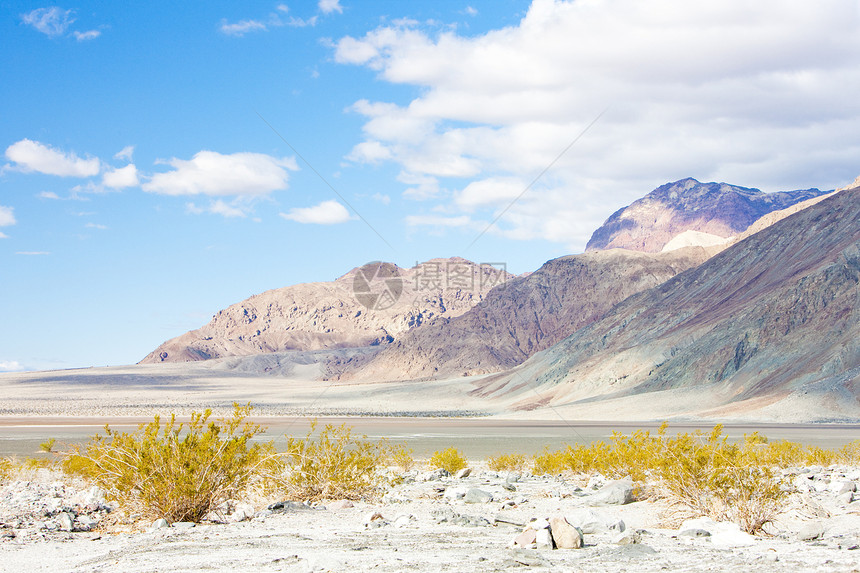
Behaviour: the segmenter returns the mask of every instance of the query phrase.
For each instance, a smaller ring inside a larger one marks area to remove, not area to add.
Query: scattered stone
[[[170,526],[175,529],[184,530],[190,529],[196,527],[196,523],[192,522],[175,522]]]
[[[847,491],[837,496],[837,501],[842,505],[848,505],[854,501],[854,493],[851,491]]]
[[[76,529],[80,530],[85,532],[90,531],[96,527],[99,522],[90,515],[86,514],[81,514],[83,515],[79,515],[76,521]]]
[[[458,479],[462,479],[470,476],[472,472],[472,469],[467,467],[468,468],[463,468],[456,472],[455,477]]]
[[[541,528],[536,531],[536,538],[535,542],[538,549],[554,549],[554,544],[552,535],[549,528]]]
[[[349,500],[337,500],[330,503],[325,507],[330,510],[339,510],[353,508],[355,504]]]
[[[706,537],[710,537],[711,533],[703,529],[694,528],[690,528],[679,532],[677,536],[692,537],[697,538]]]
[[[410,514],[401,514],[396,516],[393,522],[394,527],[398,528],[402,528],[407,527],[413,522],[418,520],[412,515]]]
[[[520,473],[516,471],[510,471],[505,478],[505,482],[509,484],[516,483],[520,481],[522,477]]]
[[[579,528],[584,534],[592,534],[610,532],[623,532],[626,527],[623,520],[613,518],[607,515],[590,508],[578,508],[565,514],[566,520],[572,525]]]
[[[821,538],[824,533],[824,527],[822,523],[817,521],[813,522],[810,522],[806,524],[798,531],[797,536],[799,540],[805,541],[809,541]]]
[[[74,517],[71,513],[65,512],[61,512],[57,517],[57,522],[60,530],[69,532],[73,531],[74,527]]]
[[[631,482],[623,480],[617,480],[608,483],[588,498],[588,503],[592,505],[624,505],[633,502],[633,488]]]
[[[636,530],[629,529],[619,534],[612,539],[612,543],[619,545],[630,545],[637,544],[641,543],[641,536]]]
[[[516,487],[513,484],[506,482],[502,484],[502,488],[506,490],[511,492],[515,492],[517,491]]]
[[[536,536],[537,532],[534,528],[528,527],[522,532],[514,538],[513,546],[518,547],[529,547],[536,543],[537,539]]]
[[[577,528],[569,523],[564,516],[556,516],[550,519],[550,529],[555,546],[560,549],[577,549],[582,547],[583,543],[583,536],[581,531]]]
[[[303,511],[304,510],[313,510],[312,506],[303,503],[287,500],[271,504],[267,507],[270,511],[277,512]]]
[[[466,488],[457,487],[453,488],[449,488],[444,491],[444,498],[450,500],[456,500],[464,498],[466,496],[467,492]]]
[[[159,518],[152,524],[151,529],[155,530],[163,528],[170,527],[170,526],[169,522],[165,519],[163,518]]]
[[[228,522],[241,522],[253,518],[255,513],[253,506],[246,503],[239,503],[235,505],[232,513],[228,517]]]
[[[487,503],[492,502],[493,498],[492,494],[477,488],[470,488],[465,494],[464,499],[465,503]]]

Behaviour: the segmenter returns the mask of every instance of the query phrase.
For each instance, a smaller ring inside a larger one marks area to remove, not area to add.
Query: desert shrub
[[[261,426],[244,420],[251,412],[250,405],[244,407],[234,404],[233,416],[222,420],[210,421],[211,410],[192,414],[190,423],[177,423],[174,414],[163,424],[159,415],[133,433],[117,432],[105,426],[106,436],[95,435],[82,452],[79,448],[67,455],[63,465],[66,471],[83,475],[103,487],[109,495],[151,517],[163,517],[171,521],[199,521],[218,505],[236,496],[258,472],[260,467],[271,459],[274,452],[272,443],[251,443],[251,439],[265,430]]]
[[[746,437],[742,445],[729,443],[719,424],[707,436],[700,432],[678,434],[672,438],[666,435],[667,424],[663,423],[655,436],[639,429],[628,436],[614,432],[609,443],[595,442],[589,445],[568,446],[555,452],[547,450],[533,457],[534,474],[558,474],[567,471],[581,474],[598,472],[613,477],[629,477],[638,482],[654,482],[670,498],[685,506],[695,513],[708,515],[716,519],[732,519],[749,532],[756,532],[771,520],[785,495],[781,480],[773,470],[776,460],[813,455],[779,443],[772,444],[757,433]],[[816,451],[815,455],[823,459],[826,454]]]
[[[390,448],[388,457],[390,462],[404,472],[406,472],[413,468],[415,464],[414,456],[414,451],[403,444],[398,444]]]
[[[55,438],[51,438],[40,444],[40,450],[47,453],[52,453],[56,440]]]
[[[526,459],[524,455],[520,454],[502,454],[498,456],[488,458],[487,463],[490,470],[497,471],[521,471],[525,466]]]
[[[0,483],[5,482],[11,479],[13,469],[14,465],[12,459],[3,456],[0,460]]]
[[[838,451],[838,458],[841,463],[856,465],[860,460],[860,441],[854,441],[845,445]]]
[[[305,438],[288,437],[286,450],[280,458],[282,469],[273,477],[284,493],[292,499],[310,500],[329,499],[358,499],[375,495],[381,485],[382,477],[379,471],[384,464],[389,450],[384,442],[372,443],[364,436],[356,437],[352,435],[352,429],[344,425],[337,427],[327,424],[317,439],[312,439],[316,426],[315,420]]]
[[[452,474],[467,466],[467,460],[455,447],[451,447],[443,451],[436,451],[427,463],[432,468],[440,468],[445,470]]]

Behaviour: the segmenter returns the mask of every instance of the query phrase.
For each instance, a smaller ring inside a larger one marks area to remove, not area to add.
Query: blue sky
[[[133,363],[165,340],[206,323],[214,312],[257,292],[300,282],[330,280],[369,260],[391,260],[405,267],[436,256],[463,256],[479,262],[505,262],[514,273],[532,270],[549,258],[581,251],[592,232],[610,213],[661,184],[688,176],[772,190],[841,187],[860,173],[860,4],[855,0],[815,2],[654,0],[363,2],[324,0],[315,2],[63,3],[3,2],[0,17],[0,371]]]

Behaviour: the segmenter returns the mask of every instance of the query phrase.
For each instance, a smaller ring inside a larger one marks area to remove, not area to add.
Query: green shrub
[[[442,451],[436,451],[430,459],[428,463],[430,467],[443,469],[453,474],[467,466],[467,460],[459,451],[452,447]]]
[[[40,450],[47,453],[52,453],[56,440],[55,438],[50,438],[50,439],[40,444]]]
[[[261,426],[245,421],[251,410],[250,405],[243,407],[235,403],[232,417],[217,421],[209,421],[211,410],[192,414],[190,423],[177,423],[174,415],[163,425],[159,416],[133,433],[116,432],[105,426],[106,437],[97,435],[86,445],[84,453],[77,449],[64,460],[64,469],[69,472],[81,474],[103,487],[109,495],[151,517],[163,517],[171,521],[199,521],[212,510],[241,491],[265,463],[269,462],[274,452],[272,443],[252,444],[251,439],[265,430]]]
[[[335,499],[357,499],[375,496],[383,482],[380,472],[388,453],[385,442],[373,443],[366,440],[366,436],[354,437],[351,429],[343,425],[337,427],[327,424],[316,441],[312,437],[317,424],[315,420],[305,438],[288,437],[286,450],[280,460],[283,468],[272,477],[289,498],[304,500]]]

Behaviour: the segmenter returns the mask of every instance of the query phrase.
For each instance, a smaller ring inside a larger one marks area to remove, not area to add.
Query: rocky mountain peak
[[[822,191],[816,189],[771,193],[765,193],[757,189],[713,182],[703,183],[693,178],[686,178],[659,186],[644,197],[615,212],[593,234],[587,245],[587,250],[598,250],[620,248],[648,252],[659,252],[675,237],[687,231],[695,231],[723,238],[727,238],[739,234],[764,215],[773,211],[784,209],[796,203],[822,195]]]

